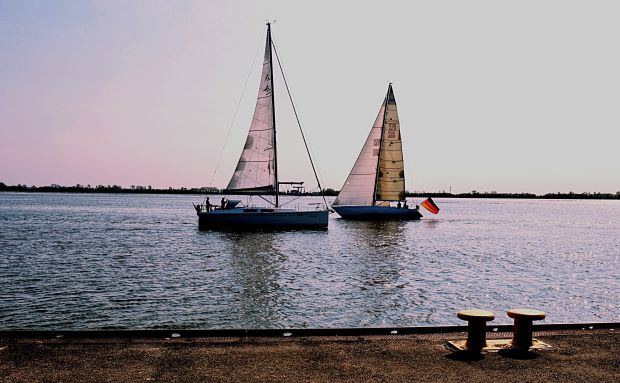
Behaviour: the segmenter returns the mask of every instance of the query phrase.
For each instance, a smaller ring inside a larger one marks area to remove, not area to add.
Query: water
[[[463,308],[478,307],[495,311],[498,325],[512,322],[504,312],[516,306],[546,310],[548,323],[620,321],[620,201],[489,200],[436,199],[442,211],[437,217],[427,213],[422,221],[373,223],[344,221],[332,213],[328,231],[285,231],[262,233],[199,232],[191,202],[199,202],[200,196],[93,194],[44,194],[0,193],[0,329],[91,329],[337,327],[459,325],[455,312]],[[317,200],[305,197],[303,204]]]

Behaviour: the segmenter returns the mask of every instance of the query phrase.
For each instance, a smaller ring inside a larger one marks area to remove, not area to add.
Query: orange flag
[[[440,210],[438,207],[430,197],[429,198],[422,202],[420,205],[429,211],[434,214],[438,214],[439,210]]]

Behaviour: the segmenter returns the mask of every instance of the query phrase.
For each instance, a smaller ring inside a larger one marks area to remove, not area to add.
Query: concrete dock
[[[456,331],[391,331],[386,334],[313,335],[282,332],[282,336],[202,336],[198,333],[164,332],[142,337],[140,332],[126,333],[120,337],[89,333],[73,336],[65,334],[0,332],[0,382],[305,382],[541,382],[620,382],[620,330],[619,326],[573,328],[534,331],[536,338],[550,345],[551,349],[519,354],[499,351],[472,355],[448,350],[446,340],[465,339],[464,329],[455,327]],[[511,338],[512,334],[506,326],[489,331],[487,339]]]

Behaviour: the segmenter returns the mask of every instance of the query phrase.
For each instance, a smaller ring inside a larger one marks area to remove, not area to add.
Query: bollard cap
[[[522,308],[518,309],[512,309],[507,312],[507,316],[513,318],[537,320],[541,320],[545,318],[546,314],[542,311],[533,309],[525,309]]]
[[[479,320],[490,321],[494,319],[495,317],[494,313],[490,311],[479,309],[465,309],[467,310],[462,310],[457,313],[457,317],[461,319],[469,321],[474,320]]]

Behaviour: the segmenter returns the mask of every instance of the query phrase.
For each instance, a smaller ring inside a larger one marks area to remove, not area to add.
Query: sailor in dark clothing
[[[209,196],[208,198],[207,196],[205,204],[206,206],[206,211],[209,212],[210,212],[211,208],[211,204],[209,200]]]
[[[226,203],[227,202],[225,198],[223,197],[221,200],[221,209],[225,209]]]

